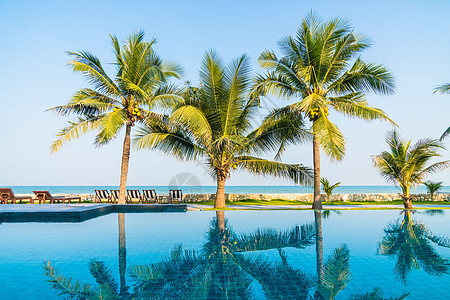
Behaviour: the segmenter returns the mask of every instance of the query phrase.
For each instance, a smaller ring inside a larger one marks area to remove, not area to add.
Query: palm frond
[[[69,64],[75,72],[79,72],[83,74],[86,78],[92,85],[94,89],[107,96],[119,96],[121,93],[119,89],[110,77],[106,73],[103,68],[98,58],[92,54],[86,51],[82,51],[78,52],[68,52],[69,55],[75,57]]]
[[[45,275],[52,288],[58,291],[59,295],[63,295],[69,299],[88,299],[91,297],[96,296],[90,284],[82,284],[77,280],[76,280],[71,277],[66,277],[63,275],[61,275],[51,263],[50,261],[45,261],[43,266]]]
[[[331,159],[335,160],[339,160],[343,159],[345,152],[345,142],[344,137],[342,133],[337,126],[330,121],[323,112],[320,118],[316,120],[313,124],[313,132],[317,137],[319,141],[321,147],[324,151]]]
[[[236,255],[236,260],[240,267],[262,286],[267,299],[307,299],[308,293],[312,288],[314,286],[312,278],[299,270],[294,269],[287,261],[284,251],[278,250],[283,261],[275,263],[258,257],[249,260],[242,255]],[[290,282],[289,288],[281,282],[285,283]]]
[[[250,156],[236,156],[233,162],[236,167],[244,169],[253,174],[265,176],[270,175],[284,178],[293,180],[296,184],[304,184],[308,185],[312,183],[312,170],[308,167],[306,167],[300,164],[288,164],[259,158]]]
[[[101,286],[106,286],[112,291],[117,291],[118,286],[112,274],[112,272],[103,262],[96,259],[91,259],[89,263],[89,270],[91,274],[95,279],[97,283]]]
[[[349,262],[350,256],[349,251],[346,245],[344,245],[339,248],[334,249],[332,256],[328,257],[324,265],[324,274],[319,283],[318,292],[326,299],[334,299],[339,292],[344,289],[347,283],[351,280],[350,271],[350,266]]]
[[[202,140],[207,139],[212,139],[213,132],[208,120],[203,111],[196,107],[191,105],[184,105],[174,110],[170,118],[174,123],[178,123],[183,124],[180,126],[187,126],[194,135]]]
[[[279,249],[287,247],[304,248],[310,245],[314,244],[315,232],[313,224],[305,224],[300,226],[296,226],[293,228],[282,231],[280,231],[273,229],[259,229],[253,233],[240,235],[236,236],[235,240],[236,242],[234,247],[238,253],[239,252],[259,251],[273,249]]]
[[[339,78],[328,87],[329,91],[335,91],[339,93],[371,92],[377,94],[392,94],[395,87],[392,75],[384,66],[365,62],[359,57],[354,63],[352,67]]]
[[[335,110],[344,114],[351,117],[354,117],[366,120],[373,120],[378,119],[390,122],[391,124],[396,125],[396,123],[392,119],[391,120],[383,110],[369,106],[366,100],[364,95],[360,91],[355,93],[351,93],[341,96],[333,97],[329,97],[330,102],[330,106],[334,108]]]
[[[448,127],[444,133],[442,135],[439,140],[442,141],[449,136],[450,136],[450,127]]]
[[[149,105],[149,109],[171,109],[184,101],[183,97],[181,96],[181,92],[180,88],[175,85],[170,85],[166,84],[160,86],[147,98],[142,101]]]
[[[105,145],[116,137],[120,130],[127,122],[127,116],[125,110],[117,110],[115,111],[107,113],[100,118],[99,118],[96,125],[99,130],[94,143],[95,145],[100,146]]]
[[[56,153],[62,146],[64,144],[74,139],[77,139],[87,132],[95,130],[99,127],[98,120],[102,117],[100,116],[96,117],[84,118],[79,118],[77,122],[69,122],[69,126],[62,129],[56,134],[57,140],[53,141],[50,148],[52,153]]]
[[[134,140],[134,147],[139,150],[142,149],[158,149],[165,153],[173,156],[181,160],[194,160],[206,154],[205,152],[193,139],[190,133],[182,128],[182,126],[178,126],[166,120],[162,121],[156,119],[146,125],[138,130]]]
[[[111,109],[122,105],[122,103],[113,98],[111,98],[95,91],[90,89],[79,89],[72,97],[68,104],[54,107],[47,110],[58,113],[59,115],[64,116],[74,114],[81,116],[92,116],[100,114],[105,112]]]
[[[395,297],[386,298],[382,295],[384,294],[382,290],[378,287],[376,287],[370,292],[358,294],[355,294],[348,298],[348,300],[401,300],[405,299],[409,296],[410,292],[402,292],[401,296]]]
[[[450,92],[450,83],[446,84],[444,84],[440,85],[435,88],[434,93],[449,94]]]
[[[278,159],[287,147],[294,144],[310,141],[312,137],[308,130],[305,127],[305,122],[299,110],[293,106],[286,106],[286,107],[272,110],[259,127],[248,135],[248,139],[254,149],[258,151],[278,151],[276,156]]]

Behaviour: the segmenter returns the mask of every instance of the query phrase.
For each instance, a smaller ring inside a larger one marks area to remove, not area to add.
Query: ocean
[[[94,194],[94,190],[99,189],[118,189],[118,186],[11,186],[15,194],[31,194],[36,190],[47,190],[54,194]],[[286,193],[313,193],[313,187],[297,186],[226,186],[226,193],[239,194],[246,194],[259,193],[263,194]],[[182,189],[184,193],[205,194],[211,194],[216,192],[216,186],[186,186],[127,186],[128,189],[155,189],[158,194],[167,194],[169,189]],[[399,193],[401,189],[394,186],[339,186],[332,192],[336,194],[340,193],[347,194],[370,193]],[[426,186],[420,186],[410,192],[415,193],[426,193]],[[450,186],[445,186],[438,192],[445,193],[450,193]]]

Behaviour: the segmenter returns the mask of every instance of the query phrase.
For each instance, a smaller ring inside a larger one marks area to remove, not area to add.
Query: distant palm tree
[[[135,144],[138,149],[147,148],[155,148],[182,160],[189,161],[206,158],[208,167],[217,181],[217,188],[215,204],[216,209],[225,207],[225,181],[229,178],[231,169],[244,169],[254,174],[279,176],[291,179],[298,183],[311,183],[311,173],[310,169],[301,165],[289,164],[263,159],[255,155],[278,148],[279,145],[287,141],[308,139],[308,134],[303,126],[303,121],[299,119],[294,123],[288,122],[282,118],[275,120],[266,120],[265,124],[252,131],[252,120],[257,114],[258,98],[249,96],[249,90],[251,82],[249,62],[245,54],[233,61],[229,66],[225,66],[217,54],[212,50],[207,52],[203,59],[200,74],[200,88],[187,87],[184,97],[185,101],[176,106],[171,115],[164,119],[156,119],[148,121],[145,127],[138,132]]]
[[[450,83],[446,83],[448,84],[444,84],[437,87],[436,88],[434,91],[434,93],[436,93],[438,92],[442,94],[450,94]],[[440,138],[441,141],[446,138],[446,137],[450,135],[450,127],[448,127],[445,132],[444,132]]]
[[[82,88],[74,94],[68,104],[48,109],[64,116],[73,114],[79,116],[75,122],[70,121],[68,126],[59,131],[56,139],[51,146],[52,153],[58,151],[63,144],[90,131],[98,131],[94,144],[98,146],[104,145],[116,138],[121,129],[125,127],[125,135],[123,147],[119,193],[119,203],[124,205],[130,152],[130,135],[132,127],[146,118],[153,118],[158,116],[151,110],[171,106],[179,97],[175,88],[167,83],[168,79],[172,77],[180,78],[181,70],[178,65],[163,61],[153,50],[154,39],[149,42],[144,42],[144,33],[141,31],[129,36],[122,47],[115,36],[111,36],[112,44],[115,56],[116,75],[113,79],[107,75],[99,59],[91,53],[84,51],[68,53],[74,58],[69,64],[75,72],[82,73],[89,82],[93,88]]]
[[[438,151],[445,148],[442,144],[435,140],[429,139],[424,139],[420,140],[415,144],[411,146],[411,141],[406,141],[402,140],[396,131],[390,131],[387,136],[386,141],[390,147],[390,151],[385,151],[378,155],[372,156],[374,166],[387,181],[400,185],[402,192],[401,196],[403,200],[405,209],[412,209],[412,201],[413,197],[410,193],[410,189],[421,184],[428,175],[444,169],[450,167],[450,160],[440,162],[428,165],[431,159],[441,156]]]
[[[428,230],[424,224],[412,220],[410,210],[404,210],[404,218],[399,220],[395,223],[391,223],[384,231],[385,235],[382,240],[378,245],[378,253],[387,256],[394,256],[397,260],[394,271],[402,283],[406,283],[407,277],[414,269],[422,269],[430,275],[438,276],[448,273],[450,261],[439,254],[433,247],[432,242],[440,246],[450,248],[450,239],[434,235]]]
[[[366,62],[359,57],[360,53],[369,47],[369,43],[363,36],[356,34],[350,24],[343,19],[339,18],[324,22],[316,14],[312,14],[303,19],[295,37],[289,36],[283,39],[279,44],[284,56],[279,59],[273,51],[264,51],[258,59],[260,66],[268,70],[267,74],[258,76],[256,88],[254,92],[258,94],[271,94],[275,96],[300,101],[274,111],[272,117],[288,113],[296,118],[306,115],[312,123],[314,176],[314,197],[313,208],[322,209],[320,194],[320,147],[333,160],[342,160],[345,152],[345,142],[343,134],[335,124],[328,118],[330,108],[339,113],[352,117],[368,120],[378,119],[393,122],[382,110],[368,105],[366,98],[366,93],[371,92],[378,94],[392,94],[394,86],[392,75],[384,66]]]
[[[430,195],[431,201],[434,201],[434,194],[440,190],[443,186],[443,182],[435,182],[427,181],[423,183],[427,188],[427,191]]]
[[[333,190],[339,186],[341,182],[338,182],[332,185],[330,185],[330,182],[325,178],[321,178],[321,182],[323,190],[326,193],[327,197],[327,201],[331,200],[330,199],[330,195],[332,194]]]

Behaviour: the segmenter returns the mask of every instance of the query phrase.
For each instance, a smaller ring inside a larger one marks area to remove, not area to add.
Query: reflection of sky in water
[[[51,260],[52,264],[64,275],[74,277],[82,282],[95,283],[88,269],[88,263],[91,258],[99,259],[112,269],[114,276],[118,282],[118,218],[116,213],[79,223],[32,223],[12,224],[4,223],[0,225],[0,240],[2,244],[0,254],[0,273],[9,279],[0,281],[1,299],[26,299],[55,297],[56,293],[46,281],[42,266],[44,260]],[[356,293],[366,293],[377,287],[382,288],[385,297],[399,296],[403,290],[411,293],[407,299],[441,298],[445,300],[447,286],[450,281],[450,275],[435,277],[427,274],[422,270],[414,270],[408,275],[406,287],[402,285],[393,272],[396,261],[394,257],[388,257],[377,254],[377,245],[384,235],[383,229],[391,223],[404,218],[400,211],[384,210],[352,211],[332,212],[328,218],[322,219],[324,261],[335,249],[346,243],[350,251],[350,262],[351,280],[343,291],[338,294],[337,299],[344,299]],[[201,249],[211,221],[215,216],[215,212],[189,212],[185,213],[169,213],[125,214],[127,266],[155,263],[165,258],[176,245],[182,244],[184,249]],[[238,234],[250,233],[259,228],[269,227],[283,229],[314,222],[314,213],[310,211],[226,211],[225,216],[230,227]],[[316,257],[315,246],[311,245],[304,249],[286,248],[285,252],[289,263],[296,268],[315,277],[316,271]],[[432,215],[419,211],[412,215],[412,220],[419,220],[435,235],[450,237],[450,212]],[[245,255],[258,255],[272,261],[279,261],[280,257],[277,250],[270,250]],[[450,258],[450,249],[431,244],[442,257]],[[255,283],[255,292],[262,291]],[[128,278],[129,285],[134,283]]]

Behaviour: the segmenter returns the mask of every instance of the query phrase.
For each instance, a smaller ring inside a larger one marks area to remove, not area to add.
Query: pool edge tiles
[[[30,204],[12,204],[10,205],[0,206],[0,223],[42,222],[81,222],[111,213],[129,213],[152,212],[186,212],[188,206],[184,204],[135,204],[131,205],[105,204],[44,204],[40,205]]]

